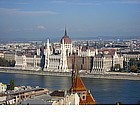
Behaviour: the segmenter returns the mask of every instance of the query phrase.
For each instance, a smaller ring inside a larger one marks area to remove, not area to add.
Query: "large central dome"
[[[66,27],[65,29],[65,33],[60,42],[61,42],[62,45],[63,41],[64,39],[64,44],[71,44],[71,40],[67,34]]]

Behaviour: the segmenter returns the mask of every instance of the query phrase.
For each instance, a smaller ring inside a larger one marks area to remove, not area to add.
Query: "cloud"
[[[69,1],[65,0],[54,0],[52,1],[51,2],[51,3],[56,4],[61,4],[70,5],[85,6],[101,5],[104,4],[140,4],[140,0],[95,0],[91,2],[83,2],[77,1],[77,2],[73,0]]]
[[[31,3],[29,3],[23,2],[19,2],[15,4],[20,5],[27,5]]]
[[[17,13],[17,11],[21,10],[19,9],[12,9],[4,8],[0,8],[0,13],[3,14],[3,13],[6,14],[10,14]]]
[[[38,25],[37,28],[37,29],[41,30],[45,30],[46,28],[46,27],[42,25]]]
[[[28,32],[41,31],[46,31],[46,27],[42,25],[37,25],[39,26],[30,27],[16,28],[12,27],[14,28],[8,28],[4,29],[4,33],[11,33],[24,32]],[[2,32],[2,29],[1,30]]]
[[[53,0],[55,1],[51,1],[51,3],[59,4],[68,3],[67,1],[59,0]]]
[[[13,33],[18,32],[26,32],[36,30],[33,28],[8,28],[4,29],[4,32],[6,33],[15,32]]]
[[[73,3],[73,4],[81,6],[86,6],[97,5],[99,3],[95,3],[85,2],[80,2],[78,3]]]
[[[131,4],[140,4],[140,0],[123,0],[122,3]]]
[[[50,15],[54,15],[58,14],[58,13],[51,11],[24,11],[21,9],[12,9],[4,8],[0,8],[0,13],[3,14],[16,15],[25,15],[34,16],[38,16],[47,15],[45,16]]]
[[[50,2],[53,2],[51,3],[58,4],[64,4],[73,5],[86,6],[97,5],[99,3],[97,2],[82,2],[68,1],[59,0],[55,0]]]
[[[140,0],[111,0],[113,1],[109,0],[105,2],[108,3],[112,3],[117,4],[115,3],[122,4],[140,4]]]
[[[58,14],[58,13],[51,11],[21,11],[17,12],[20,14],[31,15],[36,15],[40,16],[41,15],[54,15]]]
[[[19,29],[14,29],[10,28],[5,31],[10,32],[19,32],[23,30]]]

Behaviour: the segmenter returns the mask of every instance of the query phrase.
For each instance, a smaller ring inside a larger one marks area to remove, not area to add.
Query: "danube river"
[[[124,104],[137,104],[138,101],[140,101],[140,81],[122,80],[116,80],[102,79],[98,79],[82,78],[88,90],[89,89],[90,90],[95,99],[98,105],[99,104],[114,104],[117,102],[121,102]],[[39,86],[44,88],[48,88],[50,90],[56,90],[63,89],[65,90],[70,88],[71,84],[71,78],[69,77],[63,77],[49,76],[45,76],[39,75],[41,76],[35,75],[15,74],[4,73],[0,73],[0,82],[1,82],[5,84],[9,84],[10,80],[14,79],[15,80],[15,84],[16,86],[20,85],[31,86]]]

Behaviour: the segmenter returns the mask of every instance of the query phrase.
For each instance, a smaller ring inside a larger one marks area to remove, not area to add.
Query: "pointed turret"
[[[67,36],[67,31],[65,26],[65,32],[64,36]]]
[[[87,91],[87,90],[81,78],[80,77],[77,67],[75,61],[75,56],[74,54],[74,58],[72,66],[72,86],[70,90],[73,92],[76,92]]]
[[[45,49],[45,66],[44,66],[47,71],[49,68],[50,59],[49,61],[50,57],[50,42],[48,38],[47,41],[46,45],[47,45]]]
[[[95,52],[95,56],[98,55],[98,50],[96,46]]]
[[[62,41],[61,48],[61,54],[60,65],[60,69],[64,72],[66,72],[68,70],[67,61],[66,50],[64,42],[64,38]]]
[[[64,38],[64,44],[71,44],[71,40],[68,35],[67,33],[66,26],[64,30],[64,35],[61,40],[60,43],[61,41],[61,45],[63,40]]]
[[[78,70],[75,63],[75,56],[74,54],[74,59],[73,63],[74,63],[72,67],[73,71],[72,69],[72,85],[70,89],[70,92],[73,93],[78,93],[80,99],[80,103],[78,104],[83,105],[91,105],[96,104],[96,102],[89,91],[88,91],[83,82],[78,72]]]

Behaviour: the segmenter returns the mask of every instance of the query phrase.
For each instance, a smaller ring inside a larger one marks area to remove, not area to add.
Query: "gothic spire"
[[[65,36],[67,36],[67,31],[65,26]]]

